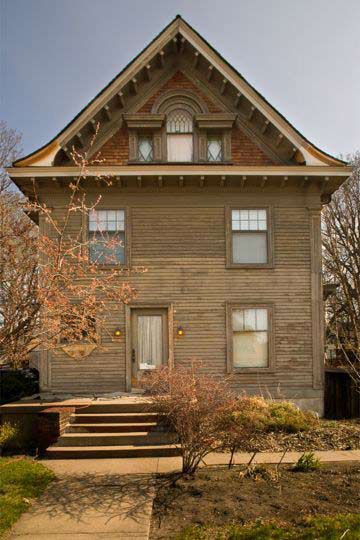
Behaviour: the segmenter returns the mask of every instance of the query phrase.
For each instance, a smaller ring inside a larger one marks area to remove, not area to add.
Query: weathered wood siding
[[[208,372],[221,377],[226,376],[226,353],[225,302],[271,303],[274,307],[275,372],[270,373],[236,373],[231,376],[231,383],[237,390],[303,399],[315,399],[321,397],[321,387],[313,388],[313,370],[310,208],[320,207],[318,188],[274,187],[241,189],[237,186],[221,188],[211,183],[202,188],[188,183],[182,188],[173,180],[160,189],[155,187],[150,179],[145,182],[143,188],[137,188],[135,179],[122,189],[114,187],[102,189],[101,208],[128,207],[131,215],[131,264],[147,266],[148,272],[131,278],[139,293],[138,303],[174,304],[174,352],[175,364],[187,364],[193,358],[200,359]],[[273,269],[225,269],[225,205],[240,206],[256,205],[260,208],[268,204],[272,208],[275,252]],[[50,363],[51,390],[71,392],[94,392],[125,390],[125,338],[115,341],[104,334],[102,347],[85,359],[74,360],[61,353],[53,353]],[[46,199],[54,206],[63,207],[66,197],[66,190],[46,187]],[[125,306],[114,306],[112,318],[109,322],[110,332],[118,326],[125,330]],[[177,338],[175,331],[178,324],[184,328],[185,336]],[[89,188],[89,197],[95,197],[97,190]],[[80,225],[74,221],[74,229]]]

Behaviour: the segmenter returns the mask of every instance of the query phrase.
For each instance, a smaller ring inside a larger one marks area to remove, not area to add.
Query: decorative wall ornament
[[[77,360],[87,357],[97,348],[97,343],[79,343],[77,344],[72,344],[61,347],[62,351],[66,353],[70,357]]]

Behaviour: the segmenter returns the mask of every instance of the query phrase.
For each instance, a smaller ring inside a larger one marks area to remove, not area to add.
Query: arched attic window
[[[167,136],[167,160],[170,162],[191,162],[193,159],[193,118],[190,112],[184,109],[176,108],[167,115],[167,122],[166,126]]]

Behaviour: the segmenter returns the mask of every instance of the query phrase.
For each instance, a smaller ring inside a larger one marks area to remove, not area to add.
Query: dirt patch
[[[162,476],[158,478],[157,493],[154,505],[150,539],[173,539],[185,526],[208,524],[221,525],[232,523],[244,524],[260,518],[266,520],[274,519],[294,525],[298,524],[305,516],[320,515],[333,515],[339,513],[358,513],[360,505],[360,463],[324,465],[317,471],[303,473],[291,471],[290,466],[282,467],[277,479],[274,466],[261,466],[257,475],[251,478],[241,476],[242,467],[229,470],[221,468],[202,469],[193,477]]]

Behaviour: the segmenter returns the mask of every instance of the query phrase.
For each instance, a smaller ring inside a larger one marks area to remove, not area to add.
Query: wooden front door
[[[146,308],[132,310],[131,326],[132,346],[132,357],[131,384],[132,388],[138,388],[140,385],[140,380],[143,373],[157,368],[168,363],[168,318],[167,309],[154,309]]]

